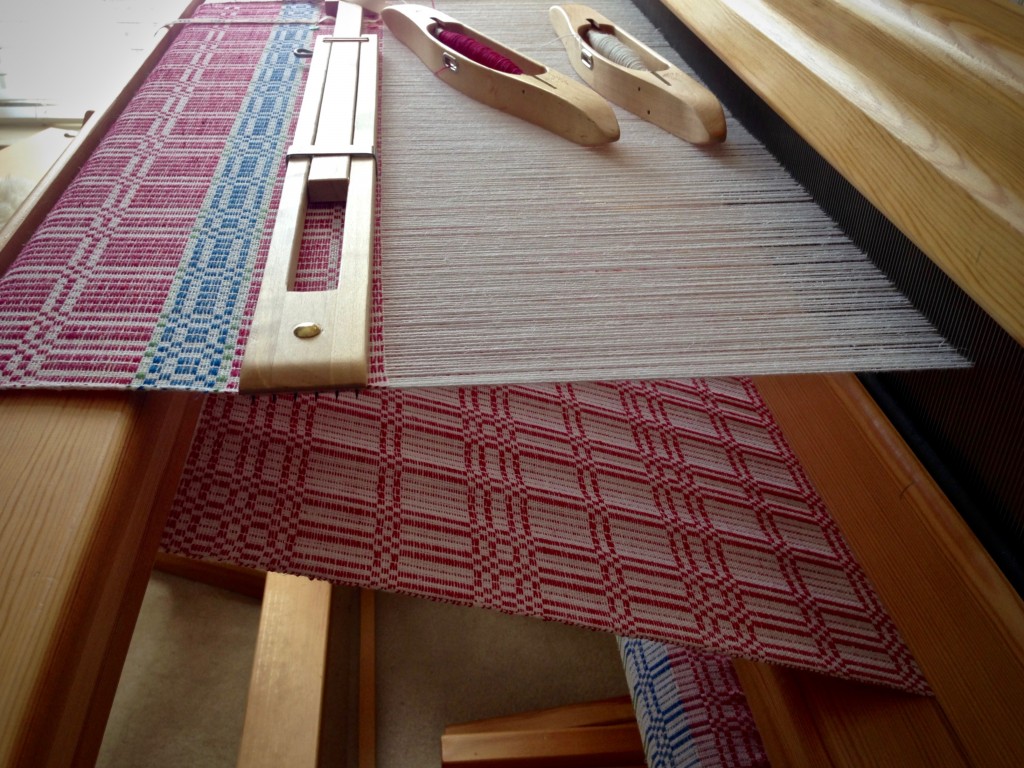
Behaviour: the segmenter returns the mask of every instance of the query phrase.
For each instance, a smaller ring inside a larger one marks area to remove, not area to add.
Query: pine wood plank
[[[66,765],[97,747],[163,526],[198,416],[200,397],[184,394],[87,394],[9,392],[0,398],[0,567],[0,765]]]
[[[508,731],[550,729],[562,729],[589,726],[628,723],[635,723],[635,713],[629,696],[620,696],[599,701],[579,703],[564,706],[445,726],[444,734],[464,734],[497,731]]]
[[[287,766],[291,768],[315,768],[318,760],[323,690],[329,627],[331,588],[329,583],[283,574],[268,572],[238,761],[238,765],[247,768]]]
[[[661,0],[774,109],[1018,341],[1024,342],[1024,209],[1024,161],[1019,130],[1024,121],[1024,10],[1010,3],[987,0],[936,0],[927,4],[903,0]]]
[[[485,733],[444,734],[441,741],[443,766],[456,766],[460,768],[533,768],[581,766],[617,766],[642,764],[644,760],[643,748],[638,728],[635,723],[578,728],[508,731],[504,730]]]
[[[158,551],[152,568],[162,572],[254,598],[262,598],[265,586],[266,572],[254,569],[210,560],[197,560]]]
[[[376,764],[376,646],[375,591],[360,589],[359,628],[358,732],[358,768],[374,768]]]
[[[733,664],[751,709],[771,765],[786,766],[793,768],[831,768],[836,765],[829,755],[829,751],[819,732],[812,712],[808,710],[797,682],[787,674],[779,674],[776,667],[734,658]]]
[[[744,660],[734,660],[734,666],[750,703],[771,764],[812,768],[825,766],[870,768],[879,765],[897,765],[905,768],[940,766],[951,768],[969,765],[956,738],[949,730],[940,706],[934,699]]]
[[[937,696],[943,714],[970,764],[982,766],[1024,765],[1024,741],[1019,737],[1024,727],[1024,603],[853,375],[764,377],[757,380],[758,387],[918,661]]]

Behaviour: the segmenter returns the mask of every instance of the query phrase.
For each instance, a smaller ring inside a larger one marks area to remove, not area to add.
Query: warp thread
[[[259,26],[271,26],[292,25],[316,27],[329,23],[335,20],[333,16],[323,16],[318,19],[251,18],[229,19],[207,18],[180,18],[164,23],[160,28],[168,28],[176,26],[201,26],[206,25],[213,26],[236,25]]]
[[[617,38],[614,34],[602,32],[596,29],[589,29],[587,33],[587,40],[594,50],[618,65],[635,70],[645,71],[648,69],[634,50]]]
[[[524,72],[517,64],[510,59],[473,38],[463,34],[442,28],[437,31],[437,38],[443,43],[472,61],[492,69],[512,75],[520,75]]]

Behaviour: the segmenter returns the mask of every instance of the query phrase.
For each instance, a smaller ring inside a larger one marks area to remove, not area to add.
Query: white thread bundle
[[[621,141],[600,149],[583,149],[530,124],[480,104],[440,83],[395,39],[385,36],[382,109],[381,206],[383,330],[387,379],[394,386],[587,380],[947,367],[965,364],[747,132],[731,121],[728,142],[712,149],[694,147],[618,108]],[[446,0],[445,12],[561,72],[571,72],[562,49],[554,50],[544,1]],[[676,65],[681,61],[630,2],[605,2],[600,10]]]
[[[613,34],[605,33],[595,29],[589,29],[587,33],[587,40],[594,50],[620,66],[641,71],[647,70],[645,64],[632,48],[621,41]]]

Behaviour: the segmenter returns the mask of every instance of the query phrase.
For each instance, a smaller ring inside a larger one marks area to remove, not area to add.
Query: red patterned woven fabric
[[[710,380],[372,391],[355,396],[256,399],[216,396],[209,400],[162,544],[173,552],[524,614],[921,691],[927,687],[907,649],[787,446],[751,381],[719,378]]]
[[[769,765],[753,716],[729,658],[699,653],[688,648],[672,647],[668,649],[668,656],[687,716],[690,735],[696,746],[702,768],[713,766]]]
[[[236,389],[242,349],[259,287],[258,277],[265,257],[288,143],[308,64],[293,54],[295,47],[311,45],[316,32],[308,22],[320,16],[313,3],[259,3],[201,5],[196,18],[212,23],[185,25],[0,282],[0,387],[182,388],[219,391]],[[307,251],[317,246],[316,224]]]

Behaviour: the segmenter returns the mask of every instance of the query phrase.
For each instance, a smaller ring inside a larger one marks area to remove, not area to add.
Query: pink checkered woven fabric
[[[0,387],[180,388],[213,391],[236,390],[242,350],[259,285],[258,277],[266,254],[283,167],[308,63],[294,55],[294,48],[311,45],[316,33],[310,25],[290,22],[317,19],[322,11],[312,3],[204,4],[195,16],[230,23],[185,25],[0,283]],[[322,227],[315,222],[307,251],[315,248]]]
[[[714,656],[675,646],[667,650],[675,681],[688,716],[689,733],[700,756],[700,767],[752,765],[768,766],[768,761],[752,713],[729,658],[718,655]]]
[[[169,551],[523,614],[923,691],[927,686],[891,622],[784,441],[753,384],[745,380],[720,380],[370,391],[357,396],[256,399],[219,396],[210,398],[163,542]]]

